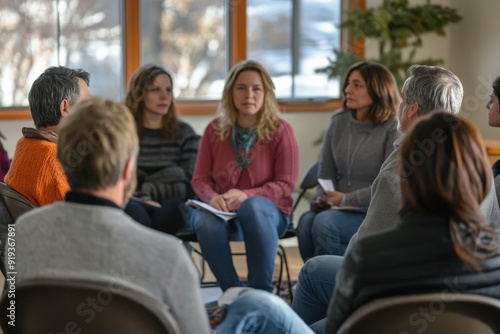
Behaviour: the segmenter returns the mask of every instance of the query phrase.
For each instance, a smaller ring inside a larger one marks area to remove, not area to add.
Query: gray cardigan
[[[77,278],[90,279],[106,275],[142,288],[167,305],[178,322],[181,333],[210,333],[207,315],[201,297],[198,274],[186,251],[179,241],[173,237],[151,230],[136,223],[118,208],[63,202],[56,203],[33,210],[21,216],[16,223],[16,257],[17,283],[33,278],[51,278],[56,277],[66,279]]]
[[[359,121],[354,118],[350,110],[339,110],[332,116],[330,125],[325,135],[319,163],[319,178],[332,179],[336,190],[346,193],[340,205],[345,205],[367,207],[371,201],[370,188],[383,163],[393,150],[393,143],[400,135],[397,129],[397,120],[393,117],[382,124],[375,125],[370,121]]]

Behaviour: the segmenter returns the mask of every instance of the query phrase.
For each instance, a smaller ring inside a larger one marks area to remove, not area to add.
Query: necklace
[[[351,174],[353,165],[357,152],[358,151],[366,136],[367,132],[364,132],[360,141],[359,141],[354,149],[351,154],[352,131],[352,121],[353,120],[349,119],[348,127],[348,131],[349,135],[348,138],[347,159],[346,164],[347,162],[347,184],[350,188],[351,184]]]

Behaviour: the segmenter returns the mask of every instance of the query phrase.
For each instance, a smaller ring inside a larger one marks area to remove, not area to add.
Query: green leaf
[[[400,86],[404,82],[407,68],[413,64],[436,65],[441,63],[441,59],[434,59],[414,60],[417,51],[423,44],[421,35],[433,33],[443,37],[446,33],[445,28],[450,24],[459,22],[463,19],[454,8],[433,4],[428,0],[424,4],[410,7],[409,0],[384,0],[381,6],[376,8],[353,8],[347,11],[343,21],[341,22],[340,27],[347,30],[352,39],[365,39],[367,43],[377,42],[379,47],[379,57],[371,60],[387,66],[391,70]],[[329,79],[338,77],[342,78],[349,66],[363,59],[349,52],[341,52],[334,50],[333,56],[328,58],[328,66],[316,70],[317,73],[325,73]]]

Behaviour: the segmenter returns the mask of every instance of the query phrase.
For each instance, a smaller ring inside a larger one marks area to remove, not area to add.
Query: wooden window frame
[[[123,36],[125,56],[124,59],[125,81],[122,86],[126,87],[135,70],[140,67],[140,0],[123,0],[124,22]],[[240,61],[246,59],[246,12],[247,0],[229,0],[231,9],[229,18],[229,22],[231,27],[230,42],[231,48],[229,57],[231,66]],[[305,112],[309,111],[328,112],[342,107],[342,99],[330,99],[323,102],[293,101],[279,101],[280,108],[282,112]],[[181,115],[211,115],[215,113],[219,102],[215,100],[209,101],[177,101],[177,111]],[[28,108],[0,108],[0,120],[31,119],[31,114]],[[352,52],[364,57],[364,41],[350,39],[349,44]],[[364,8],[366,4],[364,0],[347,0],[349,7],[357,7]]]

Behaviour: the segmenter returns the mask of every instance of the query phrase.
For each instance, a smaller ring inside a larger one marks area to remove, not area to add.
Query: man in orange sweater
[[[23,136],[17,144],[10,169],[5,178],[5,183],[22,194],[35,204],[39,206],[45,205],[58,200],[63,200],[66,193],[70,188],[63,170],[57,158],[57,135],[59,123],[62,117],[66,116],[77,103],[90,97],[89,87],[90,74],[83,70],[60,66],[47,68],[34,82],[29,93],[29,104],[33,120],[36,128],[22,128]]]

